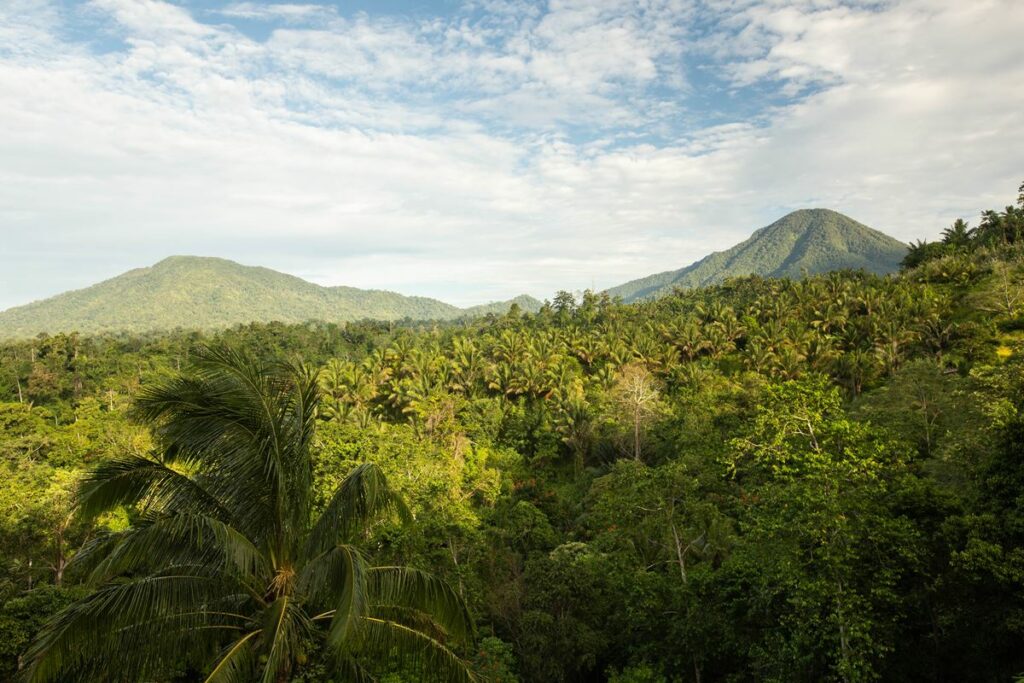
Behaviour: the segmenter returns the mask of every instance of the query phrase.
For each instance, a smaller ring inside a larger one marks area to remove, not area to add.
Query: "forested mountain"
[[[365,290],[349,287],[324,287],[267,268],[246,266],[225,259],[189,256],[172,256],[148,268],[136,269],[84,289],[67,292],[48,299],[0,312],[0,338],[28,337],[41,332],[144,332],[179,328],[207,330],[222,329],[236,324],[276,321],[295,323],[313,320],[340,322],[362,319],[391,320],[446,320],[506,311],[514,302],[523,310],[537,311],[541,303],[525,295],[511,301],[462,309],[431,298],[401,295],[390,291]]]
[[[626,283],[607,290],[610,295],[620,297],[627,302],[662,296],[676,288],[691,288],[720,283],[731,277],[755,274],[772,277],[794,277],[845,269],[862,269],[879,275],[896,271],[907,250],[907,246],[840,213],[826,209],[807,209],[793,212],[757,231],[745,241],[727,250],[714,253],[682,269],[660,273]]]

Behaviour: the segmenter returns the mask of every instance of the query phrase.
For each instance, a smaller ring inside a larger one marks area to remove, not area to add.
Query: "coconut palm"
[[[955,248],[961,248],[969,246],[972,236],[972,231],[963,219],[957,218],[951,227],[947,228],[942,232],[943,240],[943,244],[949,245]]]
[[[584,365],[589,370],[595,363],[601,352],[601,340],[597,335],[591,332],[580,332],[571,343],[572,349],[574,354]]]
[[[373,565],[356,543],[382,515],[407,513],[374,464],[356,466],[318,514],[314,514],[312,446],[319,395],[316,373],[293,364],[263,363],[235,350],[202,350],[192,370],[141,392],[134,409],[136,418],[151,425],[160,448],[156,456],[127,455],[102,463],[87,477],[80,493],[80,513],[89,518],[125,505],[137,509],[137,522],[127,529],[95,540],[74,559],[96,591],[56,615],[42,630],[26,654],[27,681],[112,680],[153,680],[185,666],[200,670],[208,681],[285,681],[312,655],[321,655],[337,680],[370,680],[369,665],[396,656],[422,668],[422,679],[469,680],[473,677],[449,644],[470,637],[471,623],[464,603],[444,582],[412,568]]]
[[[451,356],[452,377],[450,385],[453,390],[471,397],[477,396],[486,374],[486,361],[481,351],[470,337],[456,337],[453,341]]]

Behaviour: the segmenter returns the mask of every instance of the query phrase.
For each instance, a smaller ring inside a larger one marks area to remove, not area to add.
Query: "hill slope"
[[[806,209],[796,211],[757,231],[745,241],[727,250],[714,253],[682,269],[660,273],[626,283],[607,290],[609,294],[621,297],[625,302],[658,297],[677,287],[692,288],[721,282],[730,277],[754,274],[773,277],[799,277],[805,272],[810,274],[849,268],[883,274],[896,271],[908,248],[901,242],[837,212],[826,209]]]
[[[245,266],[225,259],[174,255],[150,267],[136,269],[89,287],[0,312],[0,338],[27,337],[41,332],[78,331],[89,333],[124,331],[137,332],[172,329],[177,327],[210,330],[247,322],[303,322],[308,320],[345,321],[368,318],[384,320],[410,319],[447,319],[505,311],[514,302],[525,310],[536,310],[541,303],[530,297],[462,309],[431,298],[404,296],[393,292],[342,287],[323,287],[268,268]]]

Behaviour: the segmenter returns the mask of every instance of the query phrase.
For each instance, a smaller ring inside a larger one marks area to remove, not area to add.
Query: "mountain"
[[[514,303],[524,310],[538,310],[540,302],[526,295],[510,301],[462,309],[431,298],[407,296],[387,291],[358,289],[350,287],[323,287],[267,268],[246,266],[225,259],[174,255],[148,268],[136,269],[94,285],[0,312],[0,338],[30,337],[40,332],[77,331],[88,333],[125,331],[138,332],[181,328],[211,330],[248,322],[325,320],[338,322],[365,319],[395,320],[400,319],[438,320],[505,312]]]
[[[880,274],[895,272],[907,251],[908,245],[837,212],[826,209],[806,209],[793,212],[773,223],[754,232],[750,238],[727,250],[714,253],[682,269],[660,273],[626,283],[607,290],[609,294],[620,297],[626,302],[659,297],[677,288],[692,288],[719,283],[730,277],[754,274],[773,277],[799,277],[805,272],[811,274],[843,269],[861,269]]]

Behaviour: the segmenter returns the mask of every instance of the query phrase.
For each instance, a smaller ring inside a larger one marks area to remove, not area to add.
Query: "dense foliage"
[[[651,275],[610,289],[609,293],[628,302],[666,295],[676,288],[686,289],[719,284],[732,277],[751,275],[798,278],[806,275],[846,269],[862,269],[879,275],[896,272],[907,251],[907,246],[885,234],[872,229],[842,214],[826,209],[807,209],[793,212],[754,233],[750,238],[727,250],[714,253],[682,269]]]
[[[299,323],[311,320],[350,321],[372,318],[378,320],[426,319],[449,320],[506,311],[514,304],[525,310],[536,310],[541,303],[525,295],[510,301],[462,309],[431,298],[406,296],[392,292],[341,287],[324,287],[266,268],[244,266],[224,259],[180,256],[165,259],[151,267],[134,270],[84,289],[64,293],[51,298],[0,312],[0,339],[28,338],[38,333],[73,329],[83,333],[132,332],[184,329],[216,330],[240,323],[277,321]]]
[[[375,521],[390,512],[406,512],[373,462],[352,468],[318,511],[314,507],[312,447],[320,398],[316,373],[297,365],[261,362],[237,351],[201,349],[187,373],[141,390],[133,409],[136,417],[152,426],[160,448],[151,456],[125,453],[99,464],[83,479],[79,499],[79,514],[88,519],[126,507],[138,513],[126,529],[99,534],[75,556],[68,568],[86,571],[92,592],[71,604],[43,627],[26,653],[28,681],[107,680],[113,665],[122,680],[165,679],[191,667],[203,672],[209,682],[288,680],[317,651],[328,666],[354,680],[363,680],[379,661],[398,654],[409,667],[454,681],[471,680],[466,667],[445,641],[466,638],[473,628],[464,602],[447,584],[420,570],[398,566],[371,566],[359,544]]]
[[[1024,247],[1009,237],[944,252],[888,277],[849,271],[794,280],[746,277],[629,306],[596,294],[561,294],[534,315],[519,312],[443,325],[249,325],[215,335],[103,336],[60,335],[0,346],[0,468],[0,543],[6,549],[0,612],[2,673],[11,675],[44,616],[81,597],[86,576],[68,560],[99,535],[124,530],[137,521],[134,508],[114,508],[92,522],[72,510],[84,471],[132,455],[151,457],[155,434],[127,417],[132,403],[187,367],[200,341],[245,349],[268,360],[301,358],[317,368],[323,400],[311,444],[311,510],[322,510],[351,470],[374,462],[408,506],[409,520],[387,518],[367,530],[360,546],[369,565],[421,567],[444,579],[468,605],[478,628],[474,646],[457,652],[479,673],[498,681],[1008,681],[1024,672]],[[294,680],[337,681],[324,650],[315,650],[290,670]],[[397,655],[383,663],[387,682],[423,679]],[[201,680],[202,672],[182,669],[182,680]]]

